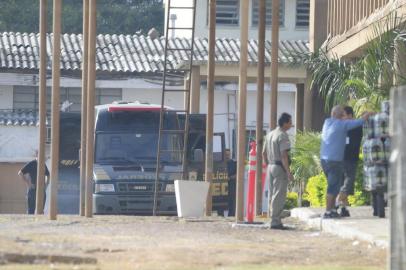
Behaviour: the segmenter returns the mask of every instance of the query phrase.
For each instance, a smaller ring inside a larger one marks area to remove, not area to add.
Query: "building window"
[[[252,5],[252,23],[253,27],[258,25],[259,15],[259,0],[253,0]],[[271,25],[272,21],[272,0],[266,0],[266,25]],[[280,26],[284,26],[285,12],[285,0],[280,0],[279,22]]]
[[[216,6],[216,24],[227,25],[238,25],[239,23],[239,0],[218,0]]]
[[[13,109],[18,110],[24,110],[39,111],[39,104],[38,87],[32,86],[14,86],[13,97]],[[74,87],[76,88],[60,88],[60,100],[61,104],[66,101],[73,104],[66,110],[73,112],[81,112],[81,88]],[[96,89],[96,97],[95,101],[96,105],[103,104],[108,104],[114,101],[121,100],[122,98],[122,89],[108,89],[105,88],[101,89]],[[51,109],[51,89],[49,86],[47,89],[47,110],[50,111]]]
[[[296,27],[308,27],[309,25],[309,15],[310,5],[309,0],[297,0],[296,7]]]

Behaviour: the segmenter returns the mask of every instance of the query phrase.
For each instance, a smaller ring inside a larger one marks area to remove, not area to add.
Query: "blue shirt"
[[[322,160],[337,161],[343,161],[344,157],[344,153],[346,142],[347,133],[348,131],[363,125],[364,121],[363,119],[349,120],[343,120],[335,118],[327,118],[324,123],[322,131],[322,140],[320,153],[320,157]]]

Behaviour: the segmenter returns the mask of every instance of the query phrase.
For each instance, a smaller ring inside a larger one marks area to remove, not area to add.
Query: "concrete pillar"
[[[309,33],[310,51],[313,52],[317,51],[326,39],[328,30],[327,27],[328,11],[327,13],[328,5],[328,0],[310,0],[310,10]]]
[[[404,102],[406,102],[406,87],[402,86],[392,90],[391,97],[391,109],[390,124],[392,151],[390,162],[389,199],[390,211],[390,248],[389,269],[396,270],[406,270],[406,184],[404,180],[406,176],[406,158],[405,154],[406,150],[406,144],[404,138],[404,131],[406,128],[406,123],[404,115]]]
[[[406,158],[405,154],[406,150],[406,144],[404,138],[404,131],[406,128],[406,123],[404,115],[404,103],[406,100],[406,86],[400,86],[391,90],[390,126],[391,142],[392,147],[391,151],[389,187],[390,223],[390,248],[389,269],[398,270],[406,270],[406,184],[404,180],[406,177]],[[406,65],[403,60],[406,55],[406,46],[401,42],[395,43],[395,74],[394,81],[396,85],[400,85],[404,83],[403,79],[406,73]]]

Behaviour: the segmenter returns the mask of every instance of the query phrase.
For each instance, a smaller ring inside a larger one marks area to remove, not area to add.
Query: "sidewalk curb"
[[[320,230],[320,231],[330,233],[346,239],[358,240],[365,241],[374,245],[378,247],[385,248],[390,247],[387,240],[378,239],[373,235],[352,227],[351,224],[355,224],[356,220],[345,220],[345,222],[339,219],[322,219],[318,213],[316,213],[309,208],[296,208],[291,210],[291,217],[297,218],[313,228]]]

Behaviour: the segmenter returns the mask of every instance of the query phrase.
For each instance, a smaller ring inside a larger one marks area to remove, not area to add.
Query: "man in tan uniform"
[[[267,179],[270,179],[271,219],[271,229],[286,229],[281,220],[281,215],[285,204],[288,182],[294,179],[293,178],[289,168],[289,159],[290,141],[287,132],[292,126],[292,117],[287,113],[283,113],[278,120],[278,127],[268,133],[264,141],[263,153],[262,151],[264,161],[268,164],[267,169]]]

